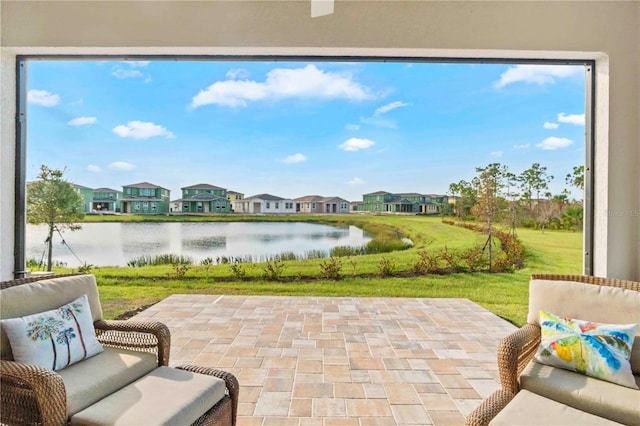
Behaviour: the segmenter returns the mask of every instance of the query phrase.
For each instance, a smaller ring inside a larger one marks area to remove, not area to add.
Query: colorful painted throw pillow
[[[539,362],[548,365],[569,370],[628,387],[638,389],[631,370],[630,361],[631,351],[638,324],[621,325],[596,323],[582,320],[560,317],[541,310],[540,314],[541,334],[541,344],[534,358]]]
[[[79,298],[54,310],[18,318],[5,319],[1,321],[2,326],[7,334],[15,361],[36,365],[55,370],[59,370],[104,351],[96,337],[87,296],[83,295]]]

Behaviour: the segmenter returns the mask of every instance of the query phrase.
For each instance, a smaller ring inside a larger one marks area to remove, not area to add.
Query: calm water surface
[[[249,223],[243,222],[221,223],[87,223],[82,225],[82,229],[74,232],[66,231],[62,235],[68,246],[64,245],[59,235],[54,233],[53,257],[55,261],[65,262],[68,267],[76,267],[85,262],[97,266],[126,266],[128,261],[143,255],[172,254],[190,256],[197,262],[208,257],[253,257],[256,261],[289,251],[301,256],[310,251],[324,251],[327,255],[334,246],[362,246],[372,238],[355,226],[341,227],[304,223]],[[45,247],[46,225],[27,225],[26,234],[27,238],[26,259],[41,260]],[[82,263],[74,256],[71,250],[79,257]]]

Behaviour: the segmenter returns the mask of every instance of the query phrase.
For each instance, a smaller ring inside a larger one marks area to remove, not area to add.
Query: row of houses
[[[106,188],[93,189],[79,185],[73,185],[84,200],[84,209],[86,213],[120,213],[143,214],[192,213],[210,214],[215,213],[276,214],[310,213],[327,214],[344,214],[353,211],[359,212],[433,214],[441,213],[443,205],[456,202],[454,198],[445,195],[409,193],[392,193],[380,191],[363,195],[363,202],[352,202],[339,197],[327,197],[312,195],[291,199],[268,194],[260,194],[245,198],[244,194],[209,184],[199,184],[181,188],[182,198],[170,201],[170,190],[147,182],[122,186],[122,191]]]

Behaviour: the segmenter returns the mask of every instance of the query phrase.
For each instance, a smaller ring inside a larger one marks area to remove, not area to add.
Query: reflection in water
[[[65,241],[83,262],[97,266],[126,266],[128,261],[141,256],[154,256],[164,254],[191,256],[197,263],[205,258],[229,257],[262,259],[284,253],[293,253],[300,256],[312,251],[329,253],[335,246],[351,246],[360,247],[372,239],[360,229],[352,226],[342,227],[304,223],[257,223],[233,222],[227,223],[84,223],[80,231],[72,232],[68,231],[63,234]],[[46,236],[46,226],[27,225],[27,242],[26,253],[27,259],[41,260]],[[66,263],[70,267],[80,266],[78,261],[58,237],[54,237],[54,260]]]
[[[218,236],[214,237],[191,239],[182,239],[182,246],[183,250],[190,251],[204,251],[208,250],[212,248],[222,248],[226,247],[226,236]]]

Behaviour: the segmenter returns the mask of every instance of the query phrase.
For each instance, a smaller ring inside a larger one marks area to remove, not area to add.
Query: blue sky
[[[171,199],[180,198],[180,187],[208,183],[250,195],[266,193],[288,198],[310,195],[339,196],[352,201],[361,200],[364,193],[382,190],[393,192],[446,193],[450,183],[473,178],[476,168],[498,161],[517,174],[539,161],[555,177],[550,187],[555,194],[566,188],[564,176],[584,161],[584,67],[577,66],[335,62],[35,61],[28,63],[27,180],[34,180],[41,164],[66,169],[69,181],[93,188],[108,187],[121,190],[123,185],[146,181],[171,189]]]

